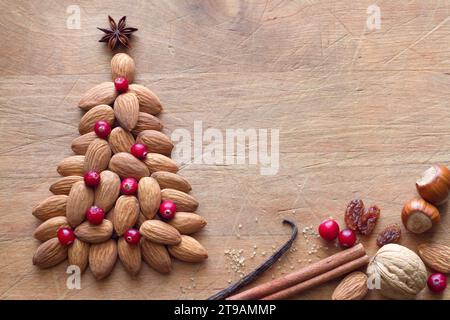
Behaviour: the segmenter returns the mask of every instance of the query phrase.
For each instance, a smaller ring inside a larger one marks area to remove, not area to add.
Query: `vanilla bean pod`
[[[297,236],[298,232],[298,229],[294,222],[284,219],[282,223],[287,224],[292,227],[292,233],[290,239],[263,263],[254,270],[235,283],[208,298],[208,300],[222,300],[230,296],[243,287],[249,284],[255,280],[263,273],[279,260],[283,254],[289,250]]]

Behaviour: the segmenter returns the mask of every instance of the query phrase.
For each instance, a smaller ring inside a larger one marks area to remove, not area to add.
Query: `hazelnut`
[[[425,171],[420,179],[416,181],[416,187],[418,192],[423,199],[435,205],[440,205],[448,200],[450,185],[450,170],[446,166],[435,164]]]
[[[440,220],[440,215],[438,210],[436,207],[422,199],[417,198],[409,201],[404,205],[402,212],[402,221],[406,228],[410,231],[417,234],[422,233],[432,228],[433,225],[437,224]]]

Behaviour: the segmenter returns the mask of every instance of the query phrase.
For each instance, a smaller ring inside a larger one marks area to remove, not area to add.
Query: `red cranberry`
[[[320,235],[324,240],[328,241],[332,241],[336,239],[339,233],[339,226],[337,222],[335,220],[331,219],[327,219],[320,224],[318,230]]]
[[[339,242],[342,247],[348,248],[354,246],[356,242],[356,236],[355,232],[349,229],[344,229],[339,233],[338,238]]]
[[[57,234],[58,239],[62,245],[67,246],[73,243],[75,239],[75,235],[73,230],[71,228],[67,227],[62,227],[58,229]]]
[[[100,174],[96,171],[92,170],[87,172],[84,174],[84,181],[87,186],[92,187],[94,188],[98,186],[100,182]]]
[[[176,207],[175,203],[169,200],[163,200],[161,204],[159,210],[159,215],[162,219],[167,220],[174,218],[176,211]]]
[[[138,182],[133,178],[132,178],[129,177],[122,180],[120,188],[122,193],[122,194],[129,195],[135,195],[138,189]]]
[[[446,289],[447,285],[447,280],[445,275],[441,273],[434,273],[429,276],[427,283],[428,287],[432,292],[437,292],[435,293],[441,292]]]
[[[144,160],[148,152],[147,146],[143,144],[139,143],[136,143],[132,145],[130,152],[133,155],[137,158],[142,160],[143,158]]]
[[[136,229],[132,228],[126,231],[123,236],[126,242],[130,244],[135,245],[139,243],[141,236],[140,232]]]
[[[97,225],[101,224],[105,216],[105,213],[103,209],[99,207],[95,206],[91,206],[86,212],[86,219],[92,224]]]
[[[111,131],[111,127],[109,123],[103,120],[99,120],[95,123],[94,128],[94,130],[98,137],[104,139],[106,139],[110,133]]]
[[[120,77],[115,78],[114,82],[116,90],[121,93],[126,92],[128,89],[128,84],[129,86],[128,80],[124,77],[122,76],[118,76]]]

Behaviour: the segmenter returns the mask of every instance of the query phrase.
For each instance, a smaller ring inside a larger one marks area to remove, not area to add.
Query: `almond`
[[[52,238],[41,244],[37,249],[34,255],[32,260],[34,265],[42,269],[49,268],[58,264],[63,261],[67,258],[67,247],[62,245],[57,238]]]
[[[367,282],[367,278],[366,274],[362,272],[356,271],[346,276],[335,289],[332,295],[332,300],[360,300],[364,298],[368,291]]]
[[[147,217],[144,216],[142,212],[140,212],[138,219],[136,223],[136,225],[139,229],[142,224],[144,222],[148,220]]]
[[[114,207],[105,215],[105,219],[109,220],[112,224],[114,220]]]
[[[171,159],[168,157],[161,154],[155,153],[148,153],[146,157],[143,161],[147,167],[150,172],[151,173],[159,171],[166,171],[174,173],[178,172],[179,168],[177,164]]]
[[[77,238],[85,242],[90,243],[101,243],[106,241],[111,238],[113,231],[113,225],[110,220],[104,219],[101,224],[97,225],[92,224],[88,221],[83,222],[79,226],[75,228],[75,234]]]
[[[75,265],[79,267],[82,274],[86,270],[88,263],[90,246],[91,245],[78,239],[75,239],[74,243],[70,246],[69,245],[68,254],[68,259],[69,265]]]
[[[109,170],[113,171],[119,175],[119,177],[123,179],[127,177],[131,177],[137,179],[135,180],[140,180],[141,177],[149,176],[149,171],[146,165],[135,157],[129,153],[124,152],[120,152],[112,156],[112,157],[109,163]]]
[[[38,204],[32,209],[32,214],[37,218],[44,221],[54,217],[61,216],[66,216],[66,209],[68,196],[64,195],[54,195],[49,197],[42,201]]]
[[[427,266],[432,269],[439,272],[444,273],[450,273],[450,247],[440,244],[425,243],[418,246],[418,253],[420,257]]]
[[[115,120],[114,111],[109,105],[102,104],[94,107],[84,114],[79,123],[79,133],[83,135],[90,132],[94,130],[95,123],[100,120],[106,121],[112,126]]]
[[[91,244],[89,252],[89,265],[94,277],[98,280],[102,279],[108,276],[112,271],[116,262],[117,258],[117,246],[116,241],[111,239],[105,242],[97,244]]]
[[[114,216],[113,221],[114,229],[119,236],[122,236],[127,229],[132,228],[135,224],[139,216],[139,202],[135,196],[127,195],[121,195],[117,200],[114,209]]]
[[[143,260],[151,267],[157,271],[161,273],[170,273],[172,269],[172,262],[169,254],[165,246],[160,244],[154,243],[144,238],[142,238],[140,243]]]
[[[84,174],[84,164],[85,156],[83,155],[74,155],[76,156],[71,156],[66,158],[59,162],[59,163],[57,167],[57,171],[60,175],[65,176],[83,176]]]
[[[106,140],[98,138],[91,143],[88,148],[86,152],[84,164],[84,172],[92,170],[99,172],[103,171],[108,167],[111,157],[112,153],[108,143]]]
[[[121,182],[119,176],[115,173],[109,170],[105,170],[100,173],[100,181],[99,185],[95,188],[94,205],[100,207],[106,212],[110,211],[114,205],[120,193],[120,186]]]
[[[152,219],[158,211],[161,201],[161,191],[159,186],[157,182],[154,178],[148,177],[144,177],[139,181],[138,188],[138,195],[140,207],[142,214],[148,219]]]
[[[158,183],[161,189],[170,188],[170,189],[174,189],[187,193],[191,191],[191,186],[187,180],[179,175],[176,174],[171,172],[161,171],[156,171],[158,172],[153,172],[151,175]]]
[[[154,130],[144,130],[137,135],[136,142],[141,143],[147,146],[148,150],[150,150],[154,153],[159,153],[168,156],[170,155],[174,146],[173,145],[169,137],[162,133],[158,131]]]
[[[135,69],[135,63],[133,59],[127,54],[123,53],[116,53],[111,60],[111,64],[112,76],[113,81],[119,76],[125,77],[130,84],[134,81]]]
[[[83,177],[79,176],[68,176],[59,179],[50,186],[49,189],[53,194],[58,195],[68,195],[71,189],[73,184],[80,181],[83,181]]]
[[[118,255],[125,268],[130,274],[134,276],[134,275],[138,274],[141,268],[141,250],[139,245],[135,245],[127,243],[124,238],[121,237],[118,241]]]
[[[200,231],[208,223],[205,219],[197,214],[188,212],[177,212],[174,218],[168,221],[169,224],[175,228],[182,234],[191,234]]]
[[[88,110],[98,105],[106,104],[107,105],[112,105],[117,96],[117,92],[115,86],[113,82],[104,82],[87,91],[82,97],[79,102],[78,106],[84,110]]]
[[[192,196],[181,191],[173,189],[168,188],[161,190],[161,196],[162,200],[169,200],[173,201],[176,205],[178,211],[182,211],[193,212],[198,208],[198,201]]]
[[[199,262],[204,260],[208,258],[208,254],[206,250],[198,241],[191,237],[186,235],[181,235],[181,241],[179,244],[168,247],[169,253],[174,257],[182,261],[189,262]]]
[[[125,93],[118,96],[114,103],[114,113],[116,118],[119,123],[125,130],[130,131],[136,126],[138,120],[139,114],[139,103],[137,98],[134,93]]]
[[[91,207],[94,201],[94,191],[90,188],[85,185],[84,181],[80,181],[73,185],[68,197],[67,202],[66,215],[70,225],[73,227],[77,226],[84,220],[86,211]]]
[[[129,87],[129,91],[134,93],[138,96],[140,111],[154,115],[158,114],[162,111],[162,107],[159,98],[149,89],[144,86],[136,84],[131,84]]]
[[[115,127],[111,132],[108,139],[111,149],[114,154],[116,153],[123,152],[130,152],[130,150],[132,146],[135,142],[135,140],[132,134],[121,127]]]
[[[59,228],[63,227],[67,227],[70,225],[69,224],[66,217],[64,216],[59,216],[48,219],[44,222],[38,226],[35,230],[33,234],[34,238],[42,242],[46,241],[52,238],[57,237],[57,232]]]
[[[175,228],[164,222],[159,220],[148,220],[141,224],[140,233],[147,239],[154,242],[167,245],[173,245],[178,244],[181,240],[181,236],[179,232]]]
[[[71,146],[73,152],[78,155],[83,155],[85,154],[90,143],[96,139],[98,137],[95,132],[89,132],[87,133],[82,135],[74,139]]]
[[[133,135],[137,135],[141,132],[147,130],[154,130],[161,131],[163,127],[163,126],[160,120],[156,117],[150,114],[143,112],[139,112],[139,116],[136,125],[132,131]]]

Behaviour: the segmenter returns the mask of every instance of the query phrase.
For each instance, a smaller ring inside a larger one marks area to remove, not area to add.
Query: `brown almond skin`
[[[138,194],[140,209],[144,216],[148,219],[153,219],[157,212],[159,208],[161,201],[161,191],[159,186],[157,182],[154,178],[148,177],[144,177],[139,181],[138,188]]]
[[[81,155],[74,155],[76,156],[71,156],[66,158],[59,162],[57,166],[57,171],[60,175],[65,176],[83,176],[84,174],[84,164],[85,156]]]
[[[142,261],[140,245],[136,244],[137,245],[127,243],[122,236],[118,241],[118,255],[120,260],[129,274],[133,276],[137,275],[141,268],[141,261]]]
[[[169,137],[161,132],[154,130],[144,130],[137,135],[136,142],[141,143],[147,146],[148,150],[149,150],[153,153],[157,153],[165,155],[169,157],[171,153],[174,146]]]
[[[37,249],[34,255],[32,260],[34,265],[42,269],[50,268],[60,263],[66,259],[68,250],[67,246],[63,246],[59,241],[58,238],[52,238],[41,244]]]
[[[77,226],[84,220],[86,211],[93,205],[94,199],[94,193],[93,189],[86,186],[83,180],[73,185],[68,197],[67,202],[66,215],[70,225],[73,227]]]
[[[165,245],[174,245],[180,243],[181,239],[181,235],[175,228],[164,222],[159,220],[148,220],[143,222],[140,228],[140,232],[142,236],[151,241],[157,243]]]
[[[120,186],[121,182],[119,176],[115,173],[109,170],[105,170],[100,173],[100,181],[99,185],[95,188],[94,205],[100,207],[106,212],[110,211],[119,196],[120,192]]]
[[[106,104],[107,105],[112,105],[118,94],[116,90],[113,82],[104,82],[88,90],[82,97],[79,102],[78,107],[86,111],[89,110],[98,105]]]
[[[192,190],[191,186],[187,180],[179,175],[171,172],[161,171],[156,171],[158,172],[153,172],[151,175],[158,183],[161,189],[169,188],[178,190],[183,192],[188,193]]]
[[[106,241],[112,237],[113,231],[113,224],[108,219],[104,219],[101,224],[97,225],[93,225],[88,221],[82,222],[79,226],[75,228],[75,233],[76,237],[85,242],[93,244],[94,243],[101,243]]]
[[[108,138],[109,143],[111,149],[114,154],[121,152],[130,152],[130,150],[132,146],[135,142],[133,135],[129,132],[120,127],[115,127],[111,132]]]
[[[367,277],[365,273],[357,271],[346,276],[335,289],[332,295],[332,300],[362,300],[366,295],[368,291],[367,282]]]
[[[148,220],[147,217],[144,216],[142,212],[140,212],[138,219],[136,223],[136,227],[139,228],[141,228],[139,227],[143,224],[142,223]]]
[[[111,60],[112,81],[114,81],[118,76],[122,76],[126,78],[130,84],[134,81],[135,71],[135,63],[133,59],[129,55],[125,53],[116,53]]]
[[[87,133],[82,135],[76,138],[72,141],[71,148],[73,152],[77,155],[85,155],[86,152],[88,147],[91,142],[98,138],[98,137],[95,132],[89,132]]]
[[[154,243],[149,240],[142,238],[140,243],[141,247],[142,257],[145,262],[152,268],[157,271],[164,274],[170,273],[172,269],[172,262],[169,254],[165,246],[160,244]]]
[[[89,146],[87,150],[85,155],[84,168],[85,173],[91,170],[95,171],[100,172],[104,170],[108,167],[110,159],[112,154],[111,150],[107,141],[103,139],[95,139]]]
[[[208,258],[208,254],[206,250],[198,241],[191,237],[186,235],[181,235],[181,241],[178,245],[168,246],[169,253],[171,255],[179,260],[187,262],[200,262]]]
[[[203,217],[195,213],[185,212],[176,212],[175,217],[167,222],[175,228],[182,234],[187,234],[187,235],[195,233],[199,231],[206,226],[207,222]]]
[[[32,214],[37,218],[43,221],[47,220],[54,217],[66,215],[66,211],[68,196],[64,195],[54,195],[45,199],[35,206],[32,210]]]
[[[156,94],[149,89],[144,86],[136,84],[131,84],[129,87],[129,91],[134,93],[137,95],[139,102],[139,111],[155,115],[159,114],[162,110],[162,106],[160,101]]]
[[[103,279],[110,275],[112,271],[117,260],[117,245],[115,240],[110,239],[110,240],[97,244],[91,244],[89,252],[89,263],[90,269],[96,279],[99,280]]]
[[[117,200],[114,209],[114,214],[113,221],[114,229],[119,236],[122,236],[125,231],[134,226],[139,216],[139,204],[138,200],[135,196],[127,195],[121,195]]]
[[[418,253],[420,257],[427,266],[432,269],[439,272],[447,274],[450,273],[450,247],[440,244],[425,243],[418,246]]]
[[[100,120],[106,121],[111,126],[113,125],[115,118],[114,114],[114,110],[108,105],[102,104],[103,105],[98,105],[94,107],[84,114],[79,123],[79,133],[83,135],[90,132],[94,130],[95,123]]]
[[[155,153],[148,153],[146,157],[143,161],[147,167],[151,174],[152,173],[159,171],[166,171],[174,173],[178,172],[179,168],[177,164],[170,158],[161,154]]]
[[[173,201],[176,205],[178,210],[180,211],[193,212],[197,209],[199,204],[197,200],[192,196],[183,192],[173,189],[168,188],[161,190],[161,196],[162,200],[168,200]]]
[[[85,271],[88,265],[89,256],[90,244],[84,242],[79,239],[75,239],[74,243],[68,247],[68,259],[69,265],[75,265],[79,267],[82,274]]]
[[[134,93],[125,93],[118,96],[114,103],[114,113],[117,120],[123,129],[130,131],[135,127],[138,121],[139,113],[139,101]]]
[[[83,177],[79,176],[66,176],[68,177],[63,177],[58,180],[52,184],[49,188],[49,189],[53,194],[58,195],[68,195],[74,183],[81,181],[83,181]]]
[[[152,130],[161,131],[163,127],[163,126],[160,120],[156,117],[148,113],[143,112],[139,112],[139,115],[138,120],[132,132],[134,135],[138,135],[141,132],[147,130]]]
[[[149,171],[146,165],[142,162],[129,153],[121,152],[112,156],[112,157],[109,163],[109,169],[114,172],[118,174],[120,178],[132,177],[139,181],[142,177],[149,176]]]
[[[34,238],[42,242],[44,242],[52,238],[57,237],[57,232],[59,228],[63,227],[67,227],[70,225],[69,224],[66,217],[64,216],[58,216],[49,219],[45,221],[36,228],[33,234]]]

